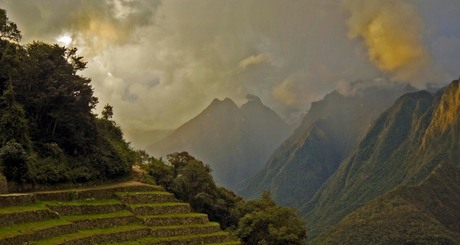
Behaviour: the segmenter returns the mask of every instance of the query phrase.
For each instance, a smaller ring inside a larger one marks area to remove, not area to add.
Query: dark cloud
[[[114,106],[116,119],[123,128],[134,130],[147,130],[177,127],[201,111],[212,99],[230,97],[242,104],[247,94],[257,95],[268,105],[289,121],[294,121],[303,113],[310,103],[338,86],[346,88],[346,84],[356,80],[374,81],[374,77],[385,77],[391,80],[398,80],[400,72],[382,69],[375,61],[369,61],[369,46],[365,41],[364,35],[356,35],[356,39],[350,39],[350,18],[361,8],[368,8],[372,3],[381,13],[385,7],[376,0],[370,1],[346,0],[345,4],[363,3],[346,8],[342,1],[332,0],[315,1],[247,0],[224,1],[206,0],[184,1],[169,0],[165,1],[113,0],[100,1],[86,0],[0,0],[0,6],[8,11],[10,18],[18,24],[24,35],[25,41],[36,39],[53,42],[61,35],[72,36],[72,45],[79,47],[89,63],[84,75],[92,78],[94,87],[102,105],[109,103]],[[429,61],[425,70],[445,76],[451,75],[459,66],[458,54],[460,49],[459,28],[453,26],[452,20],[457,20],[460,7],[457,0],[435,1],[412,1],[403,3],[418,24],[414,34],[422,39],[415,39]],[[431,76],[424,75],[425,80],[405,75],[403,80],[415,84],[434,81]]]

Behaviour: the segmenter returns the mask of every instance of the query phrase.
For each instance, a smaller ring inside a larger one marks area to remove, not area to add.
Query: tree
[[[103,109],[102,112],[102,118],[106,120],[111,120],[113,116],[113,107],[111,105],[107,104],[106,104]]]
[[[4,145],[0,150],[0,162],[2,167],[3,165],[3,170],[4,174],[8,181],[14,181],[20,183],[26,182],[26,178],[28,169],[27,160],[27,156],[25,151],[21,145],[13,140]]]
[[[200,212],[208,214],[210,220],[215,221],[220,223],[222,228],[236,227],[238,220],[237,203],[243,200],[232,192],[225,189],[217,187],[212,177],[210,167],[197,159],[186,152],[178,152],[167,155],[168,162],[166,163],[159,159],[151,158],[146,168],[149,175],[152,176],[156,183],[165,187],[165,189],[175,194],[176,198],[189,203],[196,212]]]
[[[34,42],[26,46],[27,57],[21,68],[21,76],[15,82],[18,102],[24,105],[24,109],[29,118],[30,124],[30,133],[33,138],[38,139],[42,143],[56,142],[67,154],[86,154],[90,151],[91,145],[95,140],[96,131],[95,118],[91,111],[95,106],[98,100],[93,95],[93,90],[90,84],[90,80],[76,74],[79,69],[83,69],[84,65],[74,63],[80,59],[76,56],[74,51],[57,45],[52,45],[40,42]]]
[[[3,147],[8,142],[13,140],[21,143],[23,147],[29,148],[30,144],[30,141],[28,133],[28,121],[25,116],[25,113],[21,104],[17,103],[15,97],[15,93],[13,87],[10,82],[0,98],[0,147]]]
[[[0,9],[0,39],[4,40],[4,39],[16,42],[20,41],[22,37],[20,32],[17,27],[17,25],[13,22],[9,20],[6,14],[6,10],[2,9]]]
[[[250,201],[244,204],[240,208],[243,216],[238,223],[237,236],[246,244],[259,244],[282,245],[293,244],[291,245],[303,244],[306,236],[305,224],[294,210],[289,208],[277,206],[272,199],[269,193],[265,192],[261,200]]]
[[[118,177],[129,173],[132,163],[136,161],[134,152],[123,138],[122,130],[112,121],[96,118],[92,111],[97,103],[97,98],[93,96],[93,90],[90,79],[80,76],[79,72],[86,68],[86,64],[76,48],[68,48],[36,41],[26,45],[20,45],[21,34],[16,25],[7,18],[5,10],[0,9],[0,146],[1,158],[5,173],[9,181],[47,184],[61,182],[80,182]],[[109,120],[113,113],[106,110],[106,115]]]
[[[261,200],[251,201],[245,202],[243,199],[232,192],[216,185],[211,175],[211,171],[210,167],[192,156],[186,152],[168,154],[168,162],[166,163],[160,159],[150,158],[149,162],[145,168],[148,174],[153,177],[154,181],[158,184],[164,186],[166,190],[175,194],[176,198],[189,203],[195,211],[208,214],[209,219],[220,223],[222,229],[236,230],[239,237],[247,244],[301,244],[306,237],[305,225],[294,210],[288,208],[277,206],[268,193],[264,194]]]

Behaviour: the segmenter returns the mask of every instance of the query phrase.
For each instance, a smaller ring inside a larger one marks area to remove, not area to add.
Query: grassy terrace
[[[182,236],[164,237],[149,237],[141,239],[134,241],[119,242],[115,243],[114,242],[110,243],[105,243],[108,245],[108,244],[113,245],[131,245],[148,244],[152,244],[168,242],[172,242],[185,241],[185,242],[196,241],[200,239],[213,238],[220,237],[224,237],[228,236],[228,233],[226,232],[221,231],[221,232],[210,233],[206,234],[202,234]],[[203,244],[226,244],[229,242],[227,241],[223,242],[214,243],[212,242]],[[228,243],[231,244],[240,244],[239,241],[231,241],[234,243]]]
[[[48,208],[45,203],[37,203],[37,204],[25,206],[20,206],[10,207],[0,208],[0,215],[5,214],[17,213],[30,211],[43,210],[48,210]]]
[[[95,229],[81,230],[75,233],[73,233],[51,238],[52,239],[41,240],[36,243],[38,245],[43,245],[60,244],[66,241],[80,239],[98,235],[98,236],[103,235],[113,234],[123,232],[133,231],[142,229],[143,230],[148,228],[141,224],[131,224],[129,225],[116,227],[104,229]]]
[[[75,206],[94,205],[108,205],[119,204],[123,204],[120,200],[116,199],[107,199],[103,200],[91,199],[84,199],[84,200],[64,201],[50,201],[38,202],[41,204],[45,206]]]
[[[72,223],[63,219],[51,219],[49,220],[34,222],[26,223],[12,226],[0,227],[0,239],[17,235],[39,231],[44,229],[61,225],[67,225]]]
[[[115,195],[120,196],[135,196],[140,194],[143,195],[174,195],[168,192],[162,191],[149,191],[147,192],[116,192]]]
[[[110,198],[101,198],[113,189],[105,185],[101,190],[106,194],[94,198],[83,195],[76,195],[74,200],[63,200],[59,198],[73,192],[79,192],[79,189],[47,192],[53,195],[43,196],[43,192],[36,196],[35,203],[27,205],[11,201],[11,206],[0,208],[0,236],[0,244],[77,244],[166,244],[170,243],[179,244],[189,243],[208,244],[240,244],[225,232],[221,231],[218,223],[209,222],[206,214],[195,213],[191,212],[189,204],[178,202],[174,199],[156,199],[157,196],[173,196],[169,193],[161,190],[155,186],[150,188],[142,183],[140,187],[132,183],[126,186],[119,184],[114,188]],[[146,201],[140,204],[131,204],[125,202],[132,199]],[[88,188],[84,191],[90,190],[98,193],[98,188]],[[7,198],[15,195],[0,195]],[[52,200],[55,193],[58,200]],[[45,201],[39,198],[46,197]],[[136,210],[141,210],[138,215]]]
[[[129,211],[125,210],[117,212],[100,214],[90,215],[76,215],[66,216],[62,216],[62,219],[64,219],[72,222],[77,221],[92,219],[104,219],[109,218],[122,217],[133,216],[133,213]]]

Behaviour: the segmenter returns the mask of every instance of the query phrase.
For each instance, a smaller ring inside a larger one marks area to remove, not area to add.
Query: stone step
[[[127,186],[100,188],[102,189],[95,189],[83,190],[79,191],[79,198],[84,199],[88,198],[105,199],[113,198],[114,193],[139,192],[145,192],[164,191],[164,188],[160,186],[156,186],[143,184],[128,186]]]
[[[183,203],[160,203],[156,204],[140,204],[130,205],[131,208],[133,212],[137,215],[155,215],[176,214],[190,213],[190,208],[189,204]]]
[[[47,204],[48,208],[53,211],[61,215],[67,216],[72,215],[79,215],[100,214],[111,213],[120,211],[124,210],[128,210],[128,207],[124,204],[121,203],[117,200],[110,200],[100,201],[90,200],[92,201],[78,202],[67,202],[51,203]]]
[[[195,224],[204,224],[209,222],[208,217],[206,214],[196,213],[188,213],[186,214],[171,214],[165,215],[143,216],[139,216],[139,217],[143,222],[145,225],[152,226],[168,226],[172,225]]]
[[[0,196],[0,208],[4,207],[23,206],[34,204],[36,201],[35,195],[31,194],[3,194],[1,195]]]
[[[57,219],[55,220],[49,220],[36,222],[32,222],[0,228],[0,245],[11,245],[24,244],[36,240],[45,239],[70,233],[78,231],[78,229],[75,225],[69,222],[64,220]]]
[[[231,238],[227,232],[220,231],[218,232],[203,234],[197,234],[184,236],[180,236],[162,237],[161,238],[155,237],[148,237],[138,240],[129,242],[125,242],[111,243],[111,245],[128,245],[141,244],[145,245],[149,244],[164,245],[185,245],[183,244],[192,245],[218,243],[227,242],[231,241]],[[239,244],[238,242],[234,244]]]
[[[58,214],[44,207],[28,206],[22,207],[13,207],[7,208],[0,210],[0,226],[9,226],[23,223],[41,221],[60,218]]]
[[[184,236],[196,234],[205,234],[212,233],[220,231],[220,225],[217,223],[209,223],[205,224],[194,224],[184,225],[168,226],[152,227],[152,235],[158,237]]]
[[[145,204],[149,203],[168,202],[176,202],[177,200],[172,193],[156,191],[154,192],[118,192],[114,194],[124,203],[131,204]]]
[[[93,229],[108,228],[116,226],[123,226],[135,223],[137,223],[141,220],[134,215],[134,214],[126,210],[118,211],[118,212],[102,214],[86,215],[63,216],[63,219],[67,220],[75,224],[77,228],[82,230],[87,229]]]
[[[42,245],[78,245],[99,244],[103,244],[116,242],[133,241],[149,236],[151,234],[151,230],[149,228],[139,224],[134,224],[126,226],[121,226],[104,229],[99,229],[83,230],[76,232],[53,238],[44,240],[40,240],[33,244]]]
[[[74,200],[97,199],[101,200],[114,198],[114,192],[139,192],[160,191],[164,191],[164,188],[160,186],[149,185],[140,183],[133,183],[129,185],[110,185],[105,187],[91,188],[52,191],[34,192],[33,195],[35,195],[38,200],[45,201],[70,201]]]

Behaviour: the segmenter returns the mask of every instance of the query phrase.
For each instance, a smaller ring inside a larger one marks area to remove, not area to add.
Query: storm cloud
[[[109,0],[103,1],[81,0],[0,0],[0,7],[6,9],[10,19],[18,24],[26,43],[36,39],[55,43],[59,37],[67,36],[73,39],[68,45],[77,47],[88,62],[88,67],[83,74],[91,79],[101,106],[108,103],[114,106],[115,120],[127,131],[175,128],[199,113],[212,99],[229,97],[242,104],[247,94],[256,95],[289,122],[295,122],[309,106],[311,102],[319,99],[334,88],[359,80],[372,82],[379,78],[407,82],[420,87],[427,83],[445,82],[458,76],[460,64],[460,33],[459,24],[460,2],[455,0],[433,1],[400,1],[328,0],[316,1],[246,0],[224,1],[202,0],[191,1]]]

